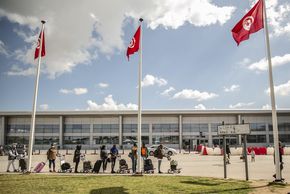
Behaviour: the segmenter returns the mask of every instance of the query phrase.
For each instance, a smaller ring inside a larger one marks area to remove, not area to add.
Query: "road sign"
[[[218,135],[231,135],[246,134],[250,134],[250,129],[249,124],[240,124],[238,125],[222,125],[218,126]]]

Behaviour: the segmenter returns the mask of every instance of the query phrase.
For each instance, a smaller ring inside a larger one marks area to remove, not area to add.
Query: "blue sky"
[[[237,46],[231,35],[231,30],[256,1],[204,0],[149,0],[97,1],[89,0],[84,3],[74,0],[55,1],[31,0],[20,1],[14,0],[1,0],[0,8],[0,111],[31,110],[34,87],[36,61],[32,59],[41,24],[39,20],[47,20],[45,32],[46,44],[46,55],[42,61],[37,110],[106,110],[137,109],[138,54],[132,55],[128,63],[125,55],[126,49],[137,28],[139,16],[143,18],[143,109],[270,109],[270,98],[267,92],[269,86],[264,35],[264,29],[251,35],[250,39]],[[276,102],[278,109],[290,108],[290,2],[286,0],[266,0],[270,34]]]

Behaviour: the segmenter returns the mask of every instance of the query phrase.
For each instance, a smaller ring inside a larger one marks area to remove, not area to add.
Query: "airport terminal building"
[[[209,146],[220,145],[223,138],[217,134],[217,127],[222,124],[235,124],[250,123],[251,134],[247,136],[248,145],[265,146],[273,145],[273,132],[271,110],[205,110],[201,111],[197,110],[146,110],[142,112],[142,141],[149,145],[157,144],[161,143],[170,147],[181,149],[201,143]],[[137,111],[48,111],[46,112],[37,112],[36,117],[35,138],[34,149],[47,149],[51,143],[55,143],[62,149],[74,149],[77,144],[82,144],[84,149],[95,149],[104,144],[108,146],[115,144],[128,149],[137,137]],[[0,112],[0,145],[5,145],[15,143],[24,144],[28,145],[31,120],[31,112]],[[290,146],[290,110],[277,110],[278,120],[279,140],[285,144]],[[232,135],[234,136],[227,136],[227,140],[230,144],[239,146],[242,142],[241,136]]]

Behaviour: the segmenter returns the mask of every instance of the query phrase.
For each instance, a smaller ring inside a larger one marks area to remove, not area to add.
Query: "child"
[[[253,148],[251,148],[251,162],[255,162],[255,152]]]

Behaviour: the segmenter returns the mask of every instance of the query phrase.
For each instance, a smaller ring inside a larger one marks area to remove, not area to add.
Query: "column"
[[[59,143],[60,149],[63,149],[63,138],[64,134],[63,136],[64,132],[63,128],[64,126],[64,121],[63,116],[60,116],[59,119]]]
[[[270,141],[269,136],[270,135],[269,130],[269,124],[267,123],[265,123],[266,129],[266,144],[269,145],[270,145]]]
[[[149,123],[149,145],[152,145],[152,123]]]
[[[94,144],[93,140],[94,142],[93,137],[93,124],[91,120],[90,127],[90,149],[93,149]]]
[[[238,140],[237,144],[240,145],[242,144],[242,136],[240,135],[238,135],[238,139],[236,140]],[[238,116],[238,122],[236,123],[241,124],[242,124],[242,118],[240,114]]]
[[[5,135],[6,137],[5,130],[6,132],[5,125],[6,127],[5,122],[5,118],[3,115],[1,118],[0,134],[0,145],[5,145],[5,138],[6,140]]]
[[[213,141],[211,129],[211,123],[209,123],[208,126],[208,147],[213,147],[212,144]]]
[[[122,146],[123,145],[122,141],[123,142],[122,138],[123,140],[123,129],[122,131],[123,119],[121,114],[119,117],[119,146]]]
[[[179,115],[179,151],[181,154],[182,144],[182,122],[183,124],[182,119],[182,115]]]

